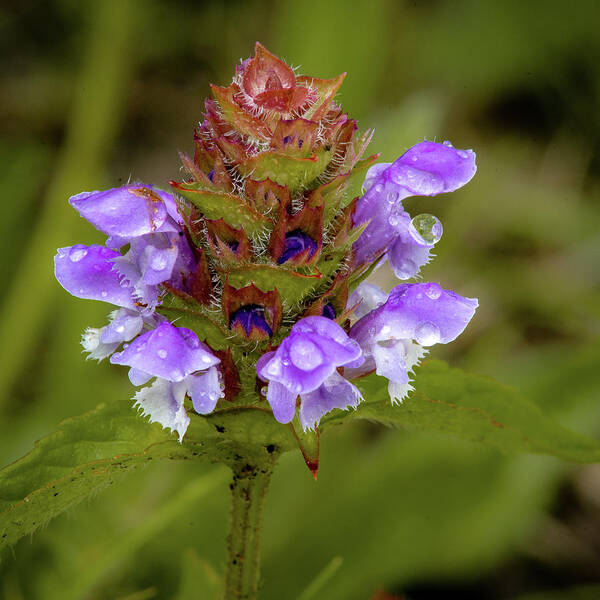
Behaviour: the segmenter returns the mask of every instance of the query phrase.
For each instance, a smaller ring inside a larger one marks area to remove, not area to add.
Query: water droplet
[[[157,354],[161,359],[165,359],[167,356],[167,351],[163,349],[159,349],[157,352]]]
[[[212,359],[211,357],[207,355],[203,355],[201,360],[206,364],[212,363]]]
[[[123,333],[125,329],[126,328],[122,325],[120,325],[116,327],[115,330],[117,333]]]
[[[418,161],[418,157],[415,155],[414,156],[413,155],[411,159],[413,162],[417,162]]]
[[[260,390],[261,395],[266,396],[267,394],[267,386],[263,386]]]
[[[102,291],[101,293],[101,297],[104,298],[106,298],[108,296],[108,292],[106,291]]]
[[[439,342],[441,338],[440,329],[436,324],[428,321],[424,321],[418,325],[415,331],[415,340],[420,344],[424,346],[430,346]]]
[[[417,273],[418,269],[416,265],[412,260],[408,259],[403,259],[394,269],[395,274],[398,278],[403,280],[412,278]]]
[[[448,147],[453,148],[453,146],[451,142],[447,140],[443,142],[443,145]]]
[[[387,202],[391,204],[395,204],[398,201],[399,195],[398,191],[395,189],[389,189],[386,194],[386,198]]]
[[[422,244],[424,241],[426,245],[434,245],[441,239],[443,232],[443,227],[439,219],[433,215],[427,214],[422,214],[413,218],[410,224],[409,231],[414,240]]]
[[[290,349],[290,358],[294,365],[301,370],[308,371],[312,370],[322,364],[323,360],[323,355],[317,346],[312,342],[306,339],[300,338],[295,340]]]
[[[437,300],[441,295],[441,288],[436,284],[429,284],[426,290],[426,294],[429,298],[433,300]]]
[[[74,246],[69,253],[69,257],[72,262],[78,262],[84,258],[88,254],[88,250],[84,247],[80,246]]]
[[[393,227],[397,226],[400,222],[400,216],[396,213],[391,213],[388,219],[389,224]]]
[[[267,373],[272,376],[278,376],[281,372],[281,366],[278,360],[274,360],[269,363],[269,364],[266,369]]]

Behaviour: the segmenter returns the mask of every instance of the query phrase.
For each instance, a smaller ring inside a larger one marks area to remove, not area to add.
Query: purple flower
[[[82,337],[82,345],[85,351],[89,353],[88,358],[96,359],[100,361],[109,356],[118,349],[121,343],[129,341],[136,337],[142,330],[144,325],[149,319],[145,319],[138,311],[122,308],[110,314],[110,324],[100,329],[94,328],[87,328]],[[157,319],[156,315],[151,317],[151,319]]]
[[[314,429],[318,424],[322,416],[334,408],[346,409],[350,406],[356,407],[362,398],[358,389],[347,381],[337,372],[337,368],[344,365],[357,367],[363,362],[362,353],[358,344],[350,338],[338,324],[328,318],[319,316],[311,316],[298,321],[276,351],[267,353],[260,358],[257,365],[257,372],[262,381],[269,381],[267,399],[277,420],[282,423],[288,423],[295,417],[296,399],[300,396],[300,421],[304,429]]]
[[[132,287],[122,282],[121,277],[114,267],[114,261],[121,256],[118,252],[103,246],[94,245],[88,246],[79,244],[71,247],[60,248],[54,258],[55,270],[55,275],[61,286],[74,296],[86,299],[101,300],[125,308],[135,308],[135,300]]]
[[[365,182],[366,193],[359,199],[353,219],[355,225],[370,222],[353,247],[358,265],[371,261],[383,252],[387,252],[387,256],[397,276],[402,279],[414,277],[422,266],[430,260],[430,250],[442,235],[441,223],[430,215],[421,215],[413,220],[402,206],[402,200],[410,196],[431,196],[456,190],[466,184],[476,172],[475,155],[471,150],[455,150],[448,141],[441,144],[426,141],[412,147],[392,164],[386,163],[376,165],[369,170]]]
[[[254,329],[256,329],[270,338],[273,332],[265,317],[265,309],[261,306],[251,304],[243,307],[235,311],[230,318],[230,328],[233,329],[238,325],[242,327],[246,335],[250,337]]]
[[[114,269],[124,285],[130,288],[137,302],[144,305],[149,312],[157,305],[160,293],[159,284],[168,283],[174,287],[181,288],[184,280],[195,267],[194,257],[182,230],[183,221],[177,210],[177,205],[170,194],[152,187],[136,184],[99,192],[85,192],[72,197],[69,202],[78,212],[98,229],[109,236],[106,243],[108,247],[118,249],[129,244],[129,251],[123,256],[117,253],[112,258]]]
[[[168,232],[177,233],[183,223],[175,202],[170,194],[147,185],[135,184],[103,191],[84,192],[70,198],[69,203],[87,220],[99,230],[109,236],[107,243],[108,247],[119,248],[128,243],[133,238],[156,232]]]
[[[186,394],[191,397],[194,409],[201,414],[207,414],[213,411],[219,398],[224,397],[219,373],[215,366],[221,361],[211,353],[209,348],[200,342],[194,332],[188,329],[176,327],[167,322],[163,322],[154,329],[139,336],[121,352],[111,355],[111,363],[130,366],[129,377],[133,385],[143,385],[156,376],[155,382],[149,387],[141,390],[135,395],[136,404],[150,420],[177,431],[181,441],[189,424],[189,419],[184,408],[184,401]]]
[[[359,368],[347,369],[345,375],[351,378],[359,376],[374,370],[389,380],[389,391],[392,402],[401,401],[412,388],[409,384],[409,373],[426,353],[424,348],[439,343],[447,343],[454,340],[465,328],[473,316],[479,302],[472,298],[465,298],[451,291],[444,290],[436,283],[402,284],[395,287],[384,304],[373,310],[358,320],[351,329],[349,335],[359,342],[366,360]]]
[[[307,234],[299,230],[295,230],[286,234],[283,252],[277,261],[277,264],[282,264],[304,253],[307,253],[307,259],[310,259],[315,253],[318,247],[316,242]]]

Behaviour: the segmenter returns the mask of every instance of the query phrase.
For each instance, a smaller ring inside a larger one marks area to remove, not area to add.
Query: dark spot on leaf
[[[225,431],[225,427],[217,425],[215,427],[218,432],[220,433],[224,433]]]
[[[266,449],[269,454],[273,453],[275,449],[275,446],[272,444],[270,444],[266,446]]]

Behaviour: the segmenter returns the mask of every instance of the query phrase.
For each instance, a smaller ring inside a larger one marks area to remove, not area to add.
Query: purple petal
[[[110,324],[103,328],[101,336],[101,342],[106,344],[119,343],[131,340],[141,332],[143,325],[143,319],[139,312],[125,309],[121,309],[113,314]]]
[[[341,409],[356,408],[362,397],[358,389],[335,371],[330,377],[326,379],[320,387],[313,391],[306,394],[301,394],[301,401],[299,418],[304,430],[310,429],[313,430],[318,424],[323,415],[336,408]]]
[[[476,172],[475,153],[471,150],[460,150],[453,148],[449,142],[441,144],[425,141],[410,148],[407,152],[394,162],[390,168],[385,172],[385,178],[408,191],[407,195],[430,196],[454,191],[469,182]]]
[[[130,381],[134,386],[138,386],[143,385],[153,378],[153,375],[135,368],[130,368],[128,375]]]
[[[262,380],[275,381],[282,384],[291,392],[298,394],[313,391],[340,366],[362,362],[362,352],[360,346],[353,340],[349,339],[344,330],[336,323],[325,317],[311,316],[303,319],[293,326],[288,337],[284,339],[275,353],[269,353],[268,358],[264,357],[257,363],[257,371]]]
[[[397,383],[408,383],[409,379],[407,369],[405,344],[404,340],[393,340],[384,344],[375,343],[372,348],[372,352],[376,367],[377,374]]]
[[[376,341],[392,339],[416,340],[420,345],[429,346],[438,343],[447,343],[455,339],[465,328],[473,316],[478,305],[478,300],[470,298],[465,298],[451,291],[444,290],[436,283],[402,284],[393,289],[386,304],[359,320],[351,329],[350,336],[357,340],[363,348]]]
[[[404,280],[415,277],[418,273],[421,267],[427,264],[431,259],[431,246],[425,246],[412,237],[407,227],[398,232],[398,236],[393,244],[388,251],[388,258],[391,266],[395,274],[399,279]],[[411,223],[409,217],[408,225]],[[407,225],[405,221],[402,225]]]
[[[432,142],[423,142],[411,148],[386,169],[372,172],[376,175],[369,180],[369,189],[358,202],[353,218],[354,225],[370,222],[366,229],[354,245],[356,259],[359,264],[372,260],[382,251],[388,248],[396,237],[397,211],[402,209],[400,203],[408,196],[430,196],[453,191],[466,184],[476,172],[475,155],[471,150],[456,150],[449,143],[439,144]]]
[[[154,329],[138,337],[121,352],[114,354],[111,358],[111,363],[126,365],[172,382],[181,381],[194,372],[207,369],[221,362],[210,351],[207,347],[200,343],[197,337],[190,329],[174,327],[169,323],[163,322]]]
[[[203,373],[189,376],[188,390],[191,397],[195,411],[200,414],[208,414],[213,411],[219,398],[223,397],[223,393],[218,371],[214,366]]]
[[[114,268],[114,261],[121,254],[103,246],[94,245],[90,246],[80,245],[70,247],[60,248],[55,258],[55,275],[60,284],[70,293],[74,296],[86,299],[102,300],[126,308],[134,308],[135,302],[131,288],[120,281],[120,276]]]
[[[100,340],[104,329],[92,328],[87,328],[82,336],[81,344],[85,352],[89,353],[87,359],[95,359],[100,361],[109,356],[117,349],[120,344],[119,342],[108,343],[104,343]]]
[[[288,390],[285,386],[275,381],[271,381],[268,386],[267,395],[267,400],[272,408],[273,414],[276,420],[281,423],[288,423],[294,418],[297,394]]]
[[[134,397],[136,407],[140,409],[143,415],[150,417],[150,422],[158,422],[164,427],[178,432],[180,443],[188,427],[190,420],[184,408],[184,401],[186,393],[186,382],[175,383],[159,378],[151,386],[139,390]]]
[[[123,238],[119,243],[125,240],[156,231],[165,226],[168,231],[177,231],[177,226],[167,223],[168,213],[165,198],[169,204],[172,212],[174,201],[169,194],[145,185],[129,185],[104,191],[84,192],[72,197],[69,202],[81,215],[99,230],[110,236],[117,238]]]
[[[353,317],[360,318],[382,305],[387,301],[388,294],[378,286],[367,282],[363,282],[358,287],[350,296],[347,304],[348,308],[355,306],[353,313]]]

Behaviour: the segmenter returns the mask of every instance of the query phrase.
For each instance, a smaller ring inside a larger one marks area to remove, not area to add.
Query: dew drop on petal
[[[309,340],[302,339],[295,340],[290,349],[290,356],[294,365],[301,370],[308,371],[312,370],[319,366],[323,361],[323,355],[317,346]]]
[[[126,328],[122,325],[120,325],[116,327],[115,330],[117,333],[123,333],[125,329]]]
[[[433,300],[437,300],[441,295],[441,288],[438,286],[434,284],[430,284],[427,288],[426,290],[426,294],[429,298]]]
[[[205,364],[208,364],[213,362],[211,357],[207,355],[203,355],[201,359]]]
[[[386,199],[389,204],[394,204],[398,201],[399,195],[398,191],[395,189],[391,189],[386,192]]]
[[[429,214],[421,214],[412,219],[409,227],[409,231],[414,240],[421,243],[424,242],[429,245],[434,245],[441,239],[443,232],[443,227],[439,219],[433,215]]]
[[[394,269],[395,274],[398,278],[403,280],[412,278],[418,272],[418,268],[412,260],[408,259],[403,259]]]
[[[78,262],[83,259],[87,255],[88,251],[85,247],[79,246],[74,246],[69,253],[69,257],[72,262]]]
[[[267,374],[268,374],[272,376],[278,376],[281,372],[281,366],[278,360],[272,360],[269,364],[266,369]]]
[[[415,340],[420,344],[424,346],[430,346],[439,342],[441,338],[440,329],[436,324],[428,321],[424,321],[418,325],[415,331]]]
[[[443,145],[448,147],[453,148],[453,146],[451,142],[447,140],[443,142]]]
[[[102,291],[101,293],[101,297],[104,298],[106,298],[108,296],[108,292],[106,291]]]
[[[157,352],[157,354],[161,359],[165,359],[167,356],[167,351],[163,349],[159,349]]]
[[[397,226],[400,222],[400,218],[398,214],[394,213],[391,213],[388,219],[389,224],[393,227]]]

